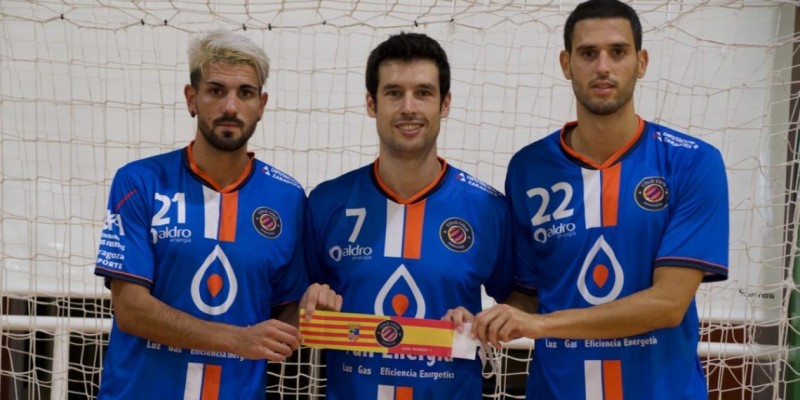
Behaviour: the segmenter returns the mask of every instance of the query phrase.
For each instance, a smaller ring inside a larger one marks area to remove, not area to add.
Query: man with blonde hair
[[[130,163],[118,170],[112,184],[95,273],[103,277],[111,290],[115,316],[105,360],[99,399],[251,399],[265,396],[267,360],[282,361],[299,347],[298,302],[336,311],[342,299],[323,285],[313,285],[301,300],[308,285],[301,243],[306,197],[302,187],[290,176],[255,158],[246,146],[265,110],[268,94],[262,91],[270,69],[266,53],[247,38],[220,29],[193,39],[188,50],[191,82],[184,90],[188,112],[198,119],[195,138],[187,147]]]

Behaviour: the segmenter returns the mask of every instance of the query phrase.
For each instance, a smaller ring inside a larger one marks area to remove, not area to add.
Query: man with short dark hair
[[[565,23],[565,50],[560,53],[561,70],[572,85],[577,101],[577,121],[522,149],[510,160],[505,191],[511,204],[515,229],[516,289],[505,303],[482,312],[475,317],[473,331],[480,340],[500,347],[500,342],[522,337],[537,339],[526,394],[527,399],[707,399],[706,379],[697,353],[699,323],[694,297],[701,282],[727,279],[728,270],[728,201],[725,168],[719,151],[701,140],[641,118],[635,113],[632,98],[637,79],[643,78],[649,62],[647,50],[642,49],[641,25],[635,10],[618,0],[590,0],[578,5]],[[458,309],[457,321],[470,320],[470,314]]]
[[[366,85],[367,113],[375,119],[379,140],[379,155],[375,162],[318,185],[309,195],[308,228],[309,269],[312,282],[326,283],[343,297],[342,311],[347,312],[440,320],[450,309],[461,305],[475,313],[481,309],[481,285],[485,284],[488,293],[502,301],[512,286],[512,265],[505,259],[510,255],[509,216],[507,205],[500,193],[438,157],[436,143],[442,118],[448,117],[451,102],[449,66],[445,52],[435,40],[423,34],[403,33],[391,36],[372,51],[367,62]],[[412,356],[331,350],[327,352],[327,399],[401,400],[422,399],[480,399],[482,395],[481,365],[478,360],[455,359],[448,357]],[[368,332],[357,340],[376,341],[375,334]]]

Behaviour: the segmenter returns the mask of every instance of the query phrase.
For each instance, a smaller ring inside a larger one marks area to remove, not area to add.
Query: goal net
[[[250,144],[258,157],[295,176],[307,188],[373,161],[378,151],[375,124],[365,113],[364,71],[368,52],[389,35],[402,31],[425,33],[440,41],[451,59],[453,107],[439,137],[439,151],[450,163],[501,189],[507,164],[514,151],[575,119],[573,91],[558,67],[564,21],[578,1],[526,0],[416,0],[240,1],[3,0],[0,5],[0,346],[0,398],[95,398],[111,317],[109,294],[93,271],[110,181],[117,168],[130,161],[185,146],[195,130],[182,95],[188,76],[186,45],[191,34],[221,27],[241,32],[265,48],[272,61],[267,110]],[[703,321],[700,352],[712,399],[790,398],[798,387],[797,305],[792,305],[792,294],[798,295],[798,274],[794,269],[797,235],[797,87],[800,83],[793,60],[798,43],[795,20],[798,4],[793,1],[723,0],[632,0],[640,14],[651,62],[646,76],[640,81],[634,98],[639,115],[704,139],[722,151],[730,183],[730,280],[702,285],[696,301]],[[326,384],[322,354],[304,347],[291,361],[271,366],[268,392],[276,398],[321,398]],[[485,398],[522,398],[527,364],[534,353],[529,341],[517,341],[506,347],[485,380]]]

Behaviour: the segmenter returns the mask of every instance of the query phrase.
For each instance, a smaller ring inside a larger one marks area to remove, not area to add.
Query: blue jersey
[[[728,244],[728,204],[726,174],[719,151],[698,139],[640,119],[637,136],[601,166],[584,159],[564,144],[562,132],[572,129],[576,123],[567,124],[565,128],[520,150],[510,161],[506,183],[506,193],[511,204],[516,234],[515,248],[518,290],[538,295],[540,313],[545,314],[564,309],[584,308],[612,301],[651,287],[654,269],[663,266],[694,268],[705,272],[705,282],[727,278]],[[705,378],[697,353],[699,323],[696,307],[693,301],[681,324],[673,329],[661,329],[633,337],[604,340],[565,340],[544,338],[536,340],[527,389],[527,399],[586,399],[599,400],[644,399],[707,399]]]
[[[303,189],[287,175],[253,158],[240,178],[226,188],[220,188],[192,162],[190,147],[127,164],[118,171],[112,184],[95,273],[103,277],[123,280],[146,286],[153,296],[170,306],[200,319],[240,326],[252,325],[269,319],[271,306],[299,300],[308,284],[301,244],[306,199]],[[173,348],[122,332],[114,322],[105,359],[99,398],[107,399],[139,399],[158,398],[181,399],[224,399],[263,398],[266,390],[266,360],[243,360],[236,354]]]
[[[502,195],[484,183],[448,165],[440,158],[443,168],[438,180],[404,203],[382,183],[375,172],[377,162],[318,185],[309,195],[308,226],[309,269],[312,281],[327,283],[343,297],[342,311],[382,315],[434,319],[441,319],[449,309],[462,306],[475,313],[481,310],[481,285],[498,300],[504,300],[513,285],[513,269],[510,263],[510,228],[508,207]],[[331,350],[327,352],[327,400],[378,399],[480,399],[482,389],[481,366],[478,360],[407,356]]]

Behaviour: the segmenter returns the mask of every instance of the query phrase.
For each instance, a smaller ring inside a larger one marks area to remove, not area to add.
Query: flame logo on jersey
[[[624,282],[624,275],[621,266],[616,257],[613,250],[601,235],[592,247],[584,260],[577,282],[578,291],[587,302],[593,305],[597,305],[609,302],[615,300],[621,293]],[[611,264],[610,268],[605,264]]]
[[[192,299],[199,310],[209,315],[219,315],[224,313],[230,308],[234,301],[238,290],[238,283],[229,260],[218,244],[205,260],[193,277],[190,290]],[[225,275],[224,277],[217,273],[208,273],[212,265],[220,264]],[[225,293],[226,297],[221,301],[215,301],[217,296]]]
[[[425,301],[417,284],[406,267],[402,263],[387,280],[377,295],[374,306],[374,313],[377,315],[393,315],[385,311],[384,304],[388,301],[395,316],[419,318],[424,318],[426,309]],[[412,315],[408,316],[404,315],[408,310],[412,304],[407,294],[402,293],[406,291],[404,285],[410,291],[416,306],[416,312]],[[388,297],[392,294],[391,298]]]

